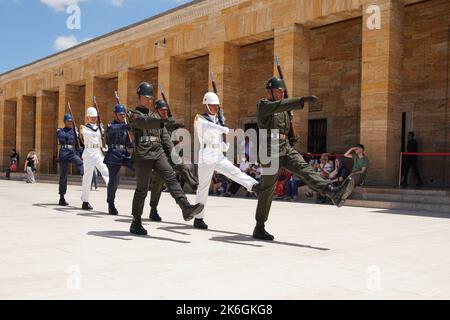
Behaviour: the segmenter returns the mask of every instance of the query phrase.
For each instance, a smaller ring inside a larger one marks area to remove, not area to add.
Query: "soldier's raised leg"
[[[317,174],[296,150],[292,149],[284,158],[283,156],[282,166],[293,173],[295,175],[299,176],[310,188],[324,196],[328,196],[337,207],[342,207],[347,199],[353,191],[355,186],[355,181],[351,178],[347,179],[341,187],[334,187],[330,180],[322,178],[318,172]]]

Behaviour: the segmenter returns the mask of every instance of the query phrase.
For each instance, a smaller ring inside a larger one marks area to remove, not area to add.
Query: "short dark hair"
[[[411,131],[412,132],[410,132],[407,134],[413,137],[415,137],[415,133]]]
[[[360,148],[364,150],[365,150],[365,146],[362,144],[358,144],[356,147]]]

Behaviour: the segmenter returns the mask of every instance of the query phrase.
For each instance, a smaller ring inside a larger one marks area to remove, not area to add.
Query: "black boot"
[[[93,210],[93,207],[87,202],[83,202],[82,209],[82,210],[89,211]]]
[[[119,213],[114,203],[109,203],[109,215],[119,215]]]
[[[65,199],[65,197],[64,196],[60,196],[59,205],[60,206],[68,206],[69,204]]]
[[[342,207],[349,196],[351,195],[355,188],[355,183],[353,179],[352,178],[348,178],[341,187],[335,187],[330,184],[327,188],[326,195],[332,200],[333,204],[337,206],[338,207]]]
[[[207,230],[208,229],[208,225],[205,223],[203,219],[195,219],[194,222],[194,228],[203,230]]]
[[[177,202],[177,203],[180,207],[182,211],[183,217],[185,221],[189,221],[191,220],[198,214],[203,210],[204,206],[205,205],[201,204],[192,205],[188,202],[187,198],[179,198]]]
[[[259,181],[257,184],[253,185],[252,189],[251,191],[258,197],[261,190],[260,191],[261,184]]]
[[[140,236],[144,236],[148,234],[146,229],[142,226],[142,222],[139,220],[133,220],[133,221],[130,228],[130,233]]]
[[[151,220],[149,221],[156,222],[161,222],[162,220],[162,219],[159,214],[157,210],[152,208],[150,214],[149,219]]]
[[[264,226],[259,226],[257,225],[254,230],[253,234],[253,238],[265,241],[272,241],[274,240],[274,236],[270,234],[266,231]]]

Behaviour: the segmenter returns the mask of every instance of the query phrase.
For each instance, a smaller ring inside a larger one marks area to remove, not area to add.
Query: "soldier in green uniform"
[[[150,216],[150,221],[158,222],[162,221],[157,209],[160,199],[165,183],[163,178],[155,171],[152,177],[151,188],[151,196],[150,205],[151,209]],[[198,183],[198,179],[194,177],[189,169],[186,165],[182,165],[176,166],[172,163],[171,164],[175,171],[178,176],[182,177],[183,180],[190,185],[193,190],[196,190]],[[158,100],[155,104],[156,111],[162,119],[167,119],[171,120],[169,117],[169,107],[167,103],[163,100]],[[171,136],[174,131],[182,126],[174,121],[170,121],[166,126],[169,136]]]
[[[141,219],[143,212],[144,205],[150,186],[153,171],[157,173],[162,177],[172,196],[180,207],[182,211],[184,220],[189,222],[196,215],[203,210],[203,204],[191,205],[176,178],[176,174],[169,162],[173,146],[171,139],[165,126],[170,120],[161,118],[158,113],[152,111],[154,103],[154,91],[153,86],[148,83],[144,82],[139,85],[137,91],[139,106],[134,110],[129,112],[128,116],[133,134],[135,138],[135,146],[133,157],[135,167],[137,187],[134,196],[132,209],[133,221],[130,228],[130,232],[137,235],[147,235],[147,230],[143,228]]]
[[[288,136],[290,129],[292,116],[290,111],[303,109],[306,102],[315,102],[318,98],[313,96],[301,98],[284,99],[285,84],[283,80],[273,76],[268,82],[266,87],[267,91],[267,99],[260,100],[257,105],[257,121],[259,129],[264,129],[268,130],[268,156],[279,158],[279,165],[290,171],[295,175],[300,177],[310,188],[319,193],[330,198],[336,206],[341,207],[354,190],[355,185],[352,179],[347,179],[341,187],[334,187],[329,180],[323,179],[318,173],[314,172],[310,166],[296,150],[290,145]],[[256,213],[256,218],[257,224],[253,236],[254,238],[269,241],[273,241],[274,237],[265,230],[265,224],[268,219],[269,213],[271,207],[274,189],[278,178],[278,174],[264,175],[264,171],[261,185],[257,187],[258,203]],[[279,139],[279,149],[276,154],[270,154],[270,144],[273,139]],[[279,130],[278,133],[271,132],[275,129]]]

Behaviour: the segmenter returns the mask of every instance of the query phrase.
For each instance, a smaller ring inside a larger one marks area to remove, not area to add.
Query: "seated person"
[[[325,179],[329,179],[330,173],[333,172],[334,168],[333,162],[329,160],[329,158],[328,154],[322,154],[320,161],[317,165],[316,163],[316,169],[319,174]],[[320,204],[326,203],[327,199],[328,198],[317,193],[317,200],[316,202]]]
[[[364,145],[360,144],[350,149],[343,155],[347,158],[353,159],[353,169],[349,177],[353,178],[356,186],[363,186],[364,182],[369,166],[369,160],[365,153],[365,149]]]
[[[349,171],[344,164],[344,162],[340,159],[336,158],[335,161],[335,167],[334,171],[330,173],[329,178],[333,183],[336,186],[341,186],[350,173]]]

